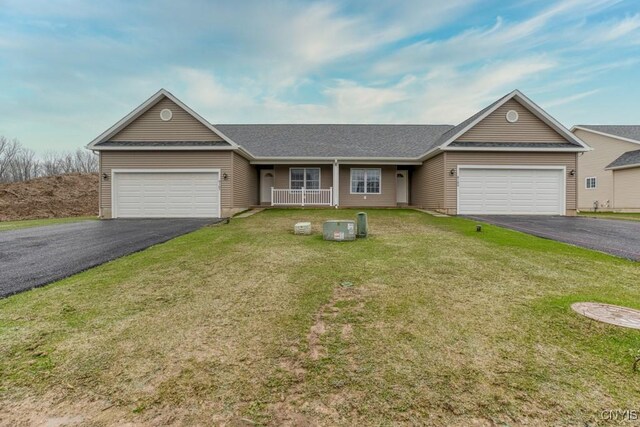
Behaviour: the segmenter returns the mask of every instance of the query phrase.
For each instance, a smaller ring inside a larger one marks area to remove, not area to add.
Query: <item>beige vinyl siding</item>
[[[566,206],[567,214],[575,214],[576,206],[576,188],[577,174],[571,177],[569,173],[572,169],[577,169],[577,153],[559,153],[513,152],[474,152],[447,152],[445,158],[445,172],[458,167],[460,165],[483,165],[490,166],[494,165],[507,166],[566,166]],[[457,175],[452,175],[445,173],[445,207],[448,213],[455,214],[457,207]]]
[[[457,141],[466,142],[518,142],[541,143],[553,143],[566,142],[566,140],[553,129],[537,117],[516,100],[511,99],[488,116],[471,129],[461,136]],[[506,120],[506,113],[510,110],[514,110],[518,112],[519,118],[517,122],[511,123]]]
[[[412,176],[411,189],[411,205],[429,209],[444,209],[444,193],[445,187],[444,183],[445,161],[445,154],[442,153],[425,161],[423,165],[415,169]]]
[[[396,166],[354,165],[340,165],[339,178],[340,176],[339,201],[341,207],[393,207],[397,206],[396,191]],[[377,168],[381,169],[381,194],[350,194],[351,188],[351,168]]]
[[[622,198],[614,198],[614,172],[604,168],[625,152],[640,149],[640,144],[623,141],[614,138],[577,129],[574,134],[594,149],[578,157],[579,170],[578,175],[578,210],[593,210],[594,202],[598,202],[598,208],[606,210],[629,204],[624,197],[624,190],[619,194]],[[586,189],[585,182],[586,177],[596,177],[597,185],[595,189]],[[640,208],[640,204],[636,206]]]
[[[216,134],[172,101],[165,97],[122,130],[109,139],[115,141],[218,141],[223,139]],[[160,120],[160,111],[166,108],[170,109],[173,114],[172,120],[167,121]]]
[[[614,206],[615,210],[624,211],[640,211],[640,168],[631,168],[627,169],[616,170],[613,172],[614,186]]]
[[[320,168],[320,189],[330,189],[333,185],[333,165],[322,164],[324,165],[274,165],[274,184],[276,189],[289,189],[289,172],[291,168]]]
[[[100,200],[102,214],[104,218],[111,218],[111,169],[190,169],[215,168],[221,170],[221,204],[222,215],[227,216],[232,208],[231,179],[223,180],[222,176],[225,172],[229,174],[232,170],[232,151],[101,151],[100,155],[101,175],[105,173],[109,176],[108,180],[101,179]]]
[[[246,208],[258,204],[258,178],[256,168],[250,164],[248,160],[236,153],[232,152],[232,162],[233,168],[231,174],[231,179],[233,190],[233,208]]]

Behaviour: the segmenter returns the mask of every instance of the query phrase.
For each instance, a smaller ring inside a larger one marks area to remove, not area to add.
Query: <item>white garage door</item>
[[[219,172],[169,172],[163,171],[145,172],[114,171],[113,186],[113,216],[121,218],[173,218],[200,217],[220,217]]]
[[[563,169],[475,168],[468,168],[460,167],[458,181],[458,214],[514,214],[565,215],[565,182]]]

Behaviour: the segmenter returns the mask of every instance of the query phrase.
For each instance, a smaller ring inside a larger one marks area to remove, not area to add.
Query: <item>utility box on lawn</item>
[[[311,224],[310,222],[299,222],[294,225],[294,234],[299,235],[310,235],[312,231]]]
[[[368,224],[367,213],[363,212],[359,212],[357,215],[357,237],[360,238],[366,238],[368,235]]]
[[[352,241],[356,239],[356,225],[354,220],[330,220],[323,223],[323,236],[324,240],[339,241]]]

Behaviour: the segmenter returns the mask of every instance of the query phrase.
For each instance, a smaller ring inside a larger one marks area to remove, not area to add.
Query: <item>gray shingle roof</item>
[[[178,147],[182,146],[187,147],[230,147],[231,145],[225,141],[106,141],[95,145],[102,147]]]
[[[352,125],[330,124],[307,124],[293,125],[289,124],[233,125],[215,125],[220,131],[254,155],[260,157],[357,157],[380,158],[413,158],[421,156],[434,147],[441,136],[454,126],[448,125]]]
[[[577,125],[577,126],[612,135],[624,138],[635,140],[640,142],[640,125]]]
[[[636,165],[640,166],[640,150],[629,151],[624,153],[607,166],[605,169],[612,168],[618,168],[628,166]]]

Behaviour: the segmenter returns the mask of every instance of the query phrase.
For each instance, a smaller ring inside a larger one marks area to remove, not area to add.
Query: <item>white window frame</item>
[[[380,194],[382,194],[382,168],[350,168],[350,194],[355,195]],[[372,170],[376,170],[379,174],[379,192],[369,192],[367,188],[367,172]],[[364,192],[353,192],[353,174],[354,170],[360,170],[364,171]]]
[[[291,186],[291,173],[293,169],[301,169],[305,172],[303,172],[304,180],[304,184],[303,188],[310,191],[318,190],[322,189],[321,177],[322,173],[321,168],[319,167],[309,167],[311,168],[303,167],[290,167],[289,170],[289,190],[293,190]],[[312,169],[318,170],[318,188],[316,189],[308,189],[306,186],[307,179],[306,176],[306,171]]]
[[[585,189],[588,190],[592,190],[597,188],[597,177],[593,176],[589,177],[586,177],[585,180]],[[589,180],[593,180],[593,186],[589,186]]]

